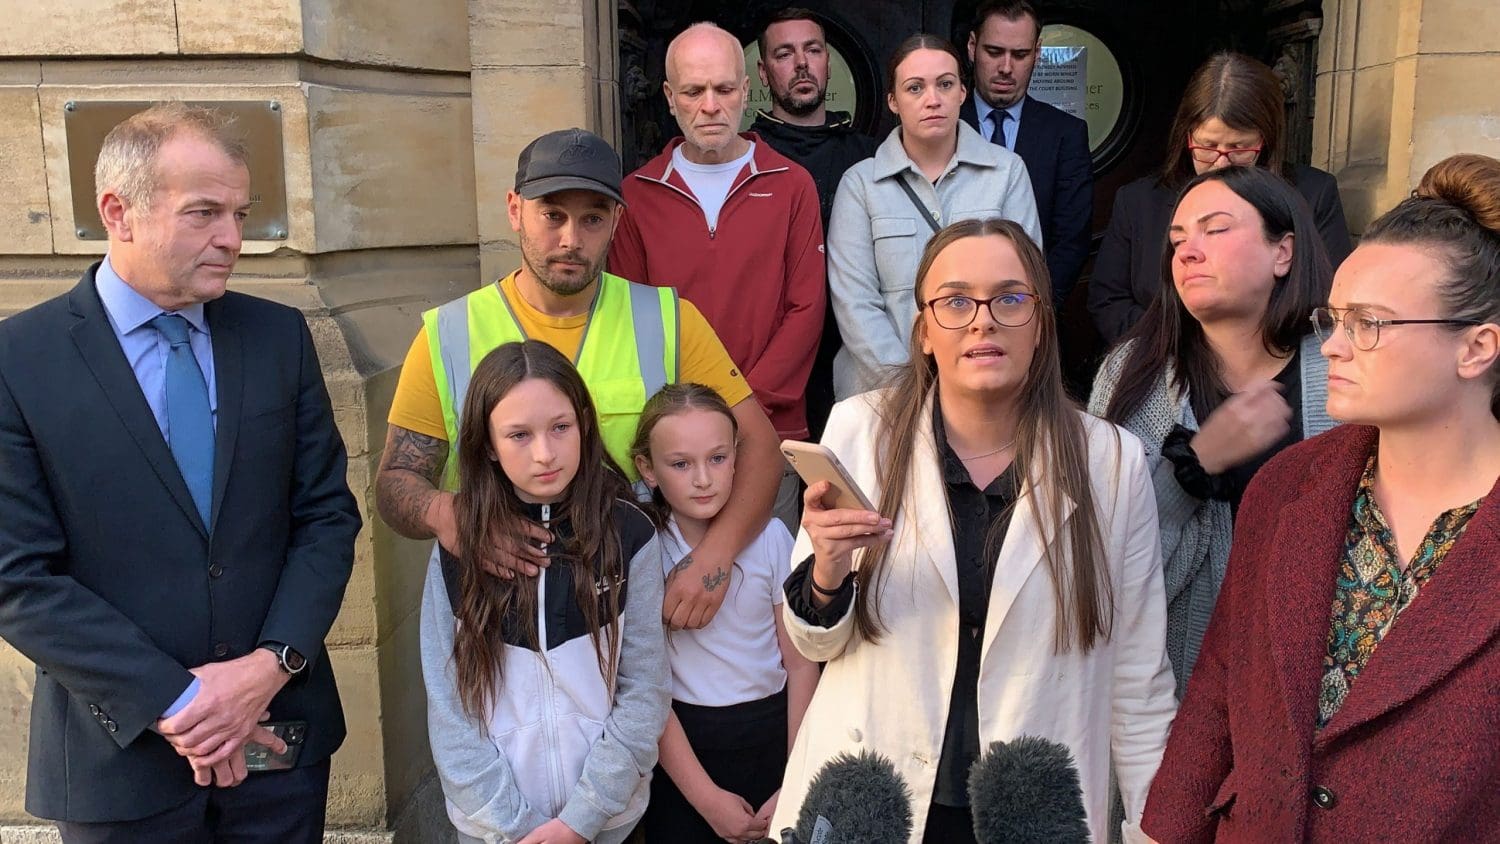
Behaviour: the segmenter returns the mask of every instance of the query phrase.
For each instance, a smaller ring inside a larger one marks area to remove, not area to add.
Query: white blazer
[[[1114,597],[1113,636],[1088,652],[1055,652],[1055,589],[1045,564],[1033,500],[1021,495],[997,561],[981,652],[978,696],[981,751],[992,742],[1026,735],[1048,738],[1070,747],[1078,767],[1093,841],[1108,842],[1110,763],[1112,757],[1126,812],[1125,840],[1135,838],[1150,783],[1160,762],[1176,707],[1172,672],[1165,648],[1165,604],[1154,495],[1140,440],[1121,428],[1084,414],[1092,483]],[[894,524],[893,550],[881,588],[879,609],[886,633],[872,644],[856,632],[853,609],[831,629],[809,625],[783,605],[785,624],[797,650],[810,659],[828,663],[792,748],[772,830],[794,826],[810,780],[829,759],[842,752],[877,751],[890,759],[913,792],[913,842],[919,842],[931,801],[954,680],[959,625],[956,563],[940,461],[931,428],[930,397],[912,460],[911,489]],[[874,432],[879,421],[873,408],[885,392],[856,396],[833,407],[823,439],[873,501],[880,500]],[[813,552],[805,529],[798,536],[792,559],[799,562]],[[1033,472],[1032,483],[1047,483],[1046,466]]]

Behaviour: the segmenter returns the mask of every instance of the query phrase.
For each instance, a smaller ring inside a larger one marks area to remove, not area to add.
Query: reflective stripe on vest
[[[640,481],[628,453],[644,401],[663,386],[677,380],[680,339],[678,298],[674,289],[635,284],[604,273],[580,341],[575,363],[594,400],[605,448],[634,483],[637,493],[650,493]],[[484,355],[502,344],[527,339],[517,318],[496,283],[423,314],[450,450],[442,485],[456,490],[458,425],[472,372]]]

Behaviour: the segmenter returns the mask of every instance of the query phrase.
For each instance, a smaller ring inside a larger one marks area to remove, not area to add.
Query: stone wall
[[[349,479],[367,522],[357,544],[355,574],[328,643],[344,699],[350,737],[334,759],[329,809],[330,841],[352,844],[381,840],[437,842],[450,837],[432,771],[417,650],[417,612],[428,544],[399,539],[374,512],[373,481],[384,440],[385,419],[401,364],[423,311],[515,268],[520,259],[504,211],[521,146],[542,132],[581,125],[614,139],[617,119],[615,0],[244,0],[229,7],[220,0],[57,0],[7,4],[8,28],[0,34],[0,318],[62,293],[104,252],[104,243],[76,237],[63,106],[68,101],[177,99],[275,101],[281,111],[289,224],[285,240],[247,241],[232,286],[301,308],[309,320],[350,458]],[[0,844],[56,840],[23,811],[23,789],[32,670],[25,659],[0,642]]]
[[[577,127],[593,130],[614,143],[618,142],[619,96],[615,0],[470,0],[470,52],[473,64],[474,141],[482,276],[488,281],[509,273],[521,263],[516,239],[508,223],[505,196],[513,185],[518,154],[529,141],[548,131]]]
[[[1313,163],[1337,175],[1352,232],[1357,233],[1408,194],[1431,165],[1456,152],[1475,152],[1500,157],[1500,101],[1495,98],[1493,80],[1500,76],[1500,6],[1489,0],[1324,0],[1316,99]]]

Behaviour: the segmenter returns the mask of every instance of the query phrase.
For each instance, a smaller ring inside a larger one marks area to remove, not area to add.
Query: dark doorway
[[[1106,138],[1095,144],[1095,243],[1107,225],[1115,192],[1127,182],[1157,170],[1167,155],[1167,133],[1188,75],[1214,51],[1228,48],[1255,56],[1273,67],[1284,82],[1288,115],[1287,156],[1301,164],[1309,161],[1317,39],[1322,25],[1319,0],[1181,0],[1165,3],[1124,0],[1044,0],[1038,3],[1048,23],[1070,26],[1095,35],[1120,68],[1120,111]],[[804,6],[822,17],[831,47],[846,59],[856,92],[855,122],[860,129],[882,140],[897,122],[885,106],[884,60],[906,36],[922,31],[944,34],[964,50],[977,0],[753,0],[729,3],[704,0],[620,0],[621,77],[624,82],[622,156],[628,171],[650,159],[678,132],[661,93],[665,48],[670,39],[694,21],[712,21],[737,35],[746,45],[754,41],[768,13],[787,5]],[[1063,345],[1075,391],[1085,387],[1102,349],[1084,308],[1089,268],[1062,313]]]

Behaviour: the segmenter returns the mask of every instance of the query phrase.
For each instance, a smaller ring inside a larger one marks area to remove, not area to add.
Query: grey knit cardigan
[[[1161,444],[1176,423],[1196,431],[1199,427],[1185,388],[1179,395],[1170,387],[1173,375],[1169,368],[1154,386],[1144,403],[1121,425],[1141,438],[1152,474],[1158,512],[1167,603],[1167,650],[1174,670],[1178,699],[1183,696],[1225,574],[1233,530],[1230,505],[1225,501],[1203,500],[1186,493],[1175,479],[1173,464],[1160,456]],[[1338,424],[1327,415],[1327,361],[1320,355],[1318,338],[1309,334],[1300,344],[1302,434],[1305,440]],[[1127,341],[1107,355],[1095,380],[1089,402],[1089,412],[1102,417],[1119,382],[1124,362],[1134,341]]]

